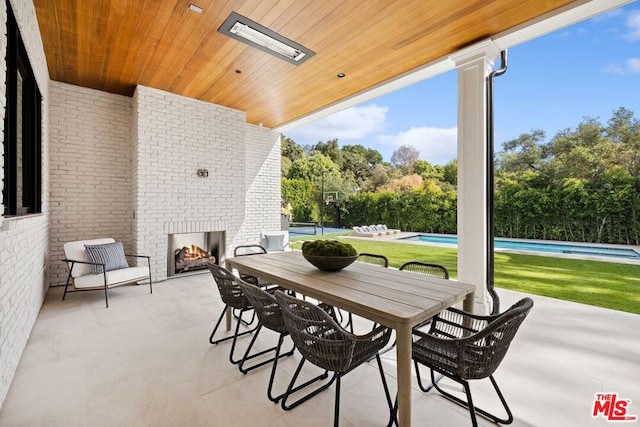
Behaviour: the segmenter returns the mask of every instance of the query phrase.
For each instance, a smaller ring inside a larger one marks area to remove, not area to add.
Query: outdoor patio
[[[0,415],[0,426],[246,426],[324,426],[332,424],[334,389],[325,392],[293,411],[286,412],[266,399],[266,389],[270,368],[266,367],[243,375],[227,361],[230,342],[211,347],[207,339],[222,306],[211,275],[206,273],[168,280],[154,284],[154,293],[149,295],[147,286],[118,288],[110,291],[110,308],[104,308],[104,295],[100,292],[71,294],[66,301],[61,301],[62,287],[51,288],[33,330]],[[533,296],[535,306],[520,330],[496,376],[514,413],[514,426],[582,426],[607,424],[602,417],[592,418],[595,393],[618,393],[619,399],[631,399],[628,415],[640,415],[639,364],[640,316],[541,297]],[[356,370],[344,378],[341,410],[342,426],[366,426],[385,425],[388,414],[375,362]],[[447,426],[470,426],[467,412],[433,392],[425,396],[415,387],[413,397],[413,424],[418,425]],[[297,355],[279,364],[275,387],[284,388],[299,359]],[[475,403],[493,408],[496,402],[484,383],[474,388]],[[388,377],[395,392],[395,351],[383,355]],[[516,292],[499,290],[504,308],[524,296]],[[270,345],[272,336],[264,335],[261,344]],[[480,417],[480,425],[494,425]]]

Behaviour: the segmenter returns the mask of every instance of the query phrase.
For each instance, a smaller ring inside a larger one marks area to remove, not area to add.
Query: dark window
[[[4,175],[3,200],[5,216],[16,216],[41,212],[41,96],[9,3],[7,1],[7,8],[6,101],[4,128]]]

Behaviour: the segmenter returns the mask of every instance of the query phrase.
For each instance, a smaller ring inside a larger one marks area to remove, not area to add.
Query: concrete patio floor
[[[154,283],[154,293],[150,296],[147,286],[117,288],[109,292],[110,308],[105,309],[102,292],[76,293],[61,301],[62,288],[52,288],[41,310],[0,414],[0,426],[325,426],[332,424],[334,389],[328,390],[294,410],[286,412],[265,398],[270,368],[265,367],[243,376],[228,360],[230,342],[211,347],[207,339],[223,306],[211,275],[206,273]],[[609,424],[603,416],[591,417],[596,393],[617,393],[620,399],[631,399],[627,415],[640,415],[640,316],[537,296],[533,296],[535,304],[495,376],[514,414],[514,426],[584,426]],[[373,361],[344,377],[341,404],[341,426],[385,426],[388,414],[376,365]],[[435,393],[424,394],[415,387],[413,395],[413,426],[471,426],[467,411]],[[285,386],[300,359],[296,355],[279,363],[275,386],[279,390]],[[490,392],[490,384],[474,384],[474,398],[478,405],[492,409],[500,405]],[[395,394],[395,351],[383,354],[386,373]],[[525,295],[513,291],[499,290],[503,309]],[[263,346],[273,345],[275,335],[264,334],[258,342]],[[363,332],[369,323],[362,320],[357,325]],[[480,425],[495,425],[480,417]],[[244,349],[249,340],[243,339],[239,350]]]

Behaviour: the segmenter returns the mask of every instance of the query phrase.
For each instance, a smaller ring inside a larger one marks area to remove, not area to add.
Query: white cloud
[[[630,40],[640,40],[640,10],[637,10],[630,13],[627,17],[626,24],[628,28],[628,32],[627,37]]]
[[[640,73],[640,58],[631,58],[627,60],[627,68],[629,72],[636,73]]]
[[[388,109],[387,107],[381,107],[375,104],[352,107],[287,132],[286,135],[300,144],[308,144],[338,138],[340,142],[361,140],[374,133],[384,130],[386,124],[385,120]]]
[[[615,64],[610,64],[602,70],[606,73],[623,75],[621,74],[640,73],[640,58],[628,58],[623,67]]]
[[[613,74],[620,74],[618,75],[624,74],[624,69],[621,67],[617,65],[613,64],[610,64],[603,69],[604,73]]]
[[[457,157],[457,128],[413,127],[408,130],[394,135],[380,135],[379,139],[381,143],[393,146],[395,149],[403,145],[410,145],[417,149],[420,153],[419,158],[428,161],[433,164],[443,165]]]

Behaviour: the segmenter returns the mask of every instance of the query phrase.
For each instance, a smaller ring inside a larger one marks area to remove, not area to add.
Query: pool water
[[[528,241],[517,241],[495,238],[494,243],[494,249],[508,249],[547,253],[571,254],[576,255],[595,256],[630,259],[640,259],[640,253],[631,248],[613,248],[600,246],[584,245],[576,245],[560,243],[551,243]],[[409,241],[419,241],[427,243],[435,243],[457,245],[457,237],[440,235],[423,234],[402,239]]]

